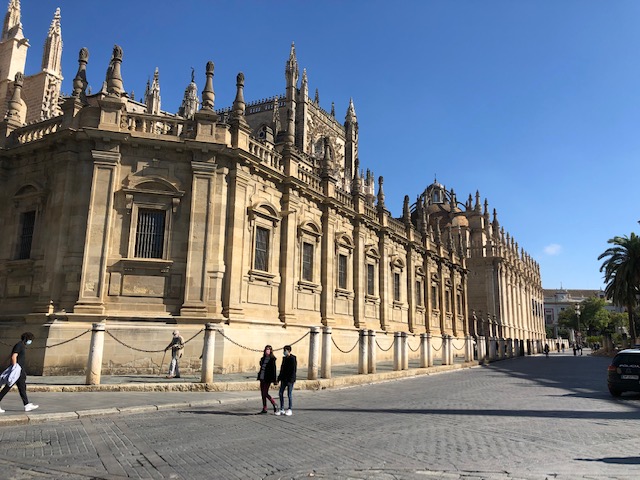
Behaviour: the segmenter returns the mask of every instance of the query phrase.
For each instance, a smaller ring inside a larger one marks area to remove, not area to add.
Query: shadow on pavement
[[[605,457],[603,458],[589,459],[581,458],[575,459],[579,461],[592,462],[601,462],[611,464],[634,465],[640,465],[640,457]]]

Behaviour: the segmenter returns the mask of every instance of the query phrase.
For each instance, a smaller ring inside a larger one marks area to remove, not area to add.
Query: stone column
[[[420,368],[425,368],[429,367],[428,360],[428,355],[427,350],[430,348],[428,336],[431,334],[423,333],[420,336]]]
[[[332,341],[331,337],[332,333],[332,328],[327,326],[323,327],[322,344],[321,374],[321,378],[325,378],[327,379],[331,378],[332,372],[331,370],[332,366]]]
[[[498,358],[497,345],[497,340],[494,336],[489,339],[489,358],[492,362]]]
[[[111,244],[111,220],[113,212],[114,192],[116,187],[118,166],[122,155],[118,152],[92,150],[91,154],[94,163],[85,239],[85,244],[80,282],[79,297],[74,308],[74,313],[104,314],[104,302],[108,250]]]
[[[406,370],[408,369],[408,336],[406,332],[401,332],[402,345],[401,350],[401,369]]]
[[[473,361],[474,357],[473,355],[474,351],[473,346],[473,340],[471,336],[467,335],[466,337],[465,335],[465,362],[469,362]]]
[[[92,332],[86,375],[86,385],[99,385],[101,378],[101,371],[104,347],[105,323],[92,323]]]
[[[394,352],[393,367],[394,371],[401,370],[402,366],[401,365],[401,336],[400,332],[394,332]]]
[[[449,345],[447,340],[449,335],[443,334],[441,336],[441,361],[442,365],[448,365],[448,361],[449,357],[448,350]]]
[[[433,355],[432,338],[432,334],[427,332],[426,337],[426,350],[425,354],[426,354],[427,367],[433,367],[434,363]]]
[[[213,383],[214,356],[215,350],[215,335],[219,328],[216,324],[210,323],[205,323],[205,331],[202,355],[202,362],[201,383]]]
[[[369,355],[368,362],[368,373],[377,373],[376,356],[376,334],[375,330],[368,330],[368,340],[369,344],[368,355]]]
[[[310,380],[318,380],[318,375],[319,339],[318,337],[320,332],[320,327],[310,327],[309,354],[308,372],[307,379]]]
[[[358,368],[358,374],[367,374],[369,370],[368,365],[368,339],[367,330],[363,329],[359,331],[359,345]]]

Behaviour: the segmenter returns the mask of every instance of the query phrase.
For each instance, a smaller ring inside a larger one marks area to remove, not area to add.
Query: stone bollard
[[[318,380],[318,375],[319,340],[318,338],[320,331],[320,327],[310,327],[309,354],[309,358],[307,380]]]
[[[376,357],[376,332],[373,330],[368,330],[368,341],[369,345],[368,354],[368,373],[372,374],[377,372]]]
[[[331,342],[332,329],[330,326],[326,326],[323,328],[322,345],[321,368],[321,378],[330,379],[332,374],[332,360],[331,356],[332,350],[332,340]]]
[[[433,367],[434,365],[434,355],[432,343],[432,334],[427,332],[426,337],[426,348],[427,366],[429,367]]]
[[[499,347],[500,351],[499,358],[502,359],[506,358],[506,342],[504,338],[500,338],[499,341]]]
[[[469,362],[473,361],[474,357],[473,346],[473,340],[471,336],[467,335],[465,338],[465,362]]]
[[[427,368],[428,366],[427,350],[428,346],[427,333],[420,333],[420,368]]]
[[[481,336],[478,336],[477,338],[476,336],[478,360],[477,358],[479,364],[483,364],[485,360],[486,354],[486,342],[485,337]]]
[[[99,385],[101,378],[101,371],[104,347],[105,323],[93,323],[89,354],[87,365],[86,378],[85,385]]]
[[[509,338],[508,340],[507,338],[507,358],[511,358],[515,356],[519,350],[519,340],[517,339],[513,339]]]
[[[453,339],[451,335],[448,335],[448,364],[453,366],[454,362]]]
[[[441,337],[441,364],[444,365],[448,365],[449,354],[448,353],[448,340],[447,342],[448,337],[446,334],[442,334]]]
[[[489,358],[492,362],[498,358],[497,349],[497,340],[494,336],[489,339]]]
[[[358,367],[358,374],[368,374],[368,339],[367,330],[363,329],[359,331],[359,344]]]
[[[394,332],[394,352],[393,367],[394,371],[401,370],[401,336],[400,332]]]
[[[402,343],[401,352],[401,366],[403,370],[407,370],[409,362],[408,335],[406,332],[401,332]]]
[[[201,383],[213,383],[214,358],[215,350],[215,335],[219,328],[217,324],[211,323],[205,323],[205,331],[202,354],[202,360]]]

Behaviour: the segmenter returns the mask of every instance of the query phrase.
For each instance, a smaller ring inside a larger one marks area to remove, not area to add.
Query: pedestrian
[[[563,354],[565,351],[565,346],[564,341],[561,346],[562,352]]]
[[[548,344],[545,344],[544,348],[544,352],[547,358],[549,355],[549,353],[550,349]]]
[[[577,347],[576,344],[573,344],[573,355],[576,356]]]
[[[292,416],[292,393],[294,388],[294,384],[296,380],[297,366],[297,361],[296,356],[291,353],[292,348],[289,344],[283,347],[283,355],[284,357],[281,365],[280,374],[278,375],[277,382],[280,382],[279,394],[280,406],[280,410],[276,412],[276,415],[281,415]],[[284,390],[287,389],[288,403],[288,409],[284,411]]]
[[[165,348],[165,352],[171,348],[172,356],[170,364],[169,372],[166,378],[180,378],[180,373],[178,364],[179,360],[182,356],[184,347],[184,338],[180,335],[178,330],[174,330],[172,334],[173,336],[171,341],[167,347]]]
[[[558,342],[556,342],[556,351],[559,352],[560,352],[560,343]]]
[[[277,383],[276,374],[276,358],[272,351],[271,345],[266,345],[263,351],[263,355],[259,363],[260,368],[258,373],[257,380],[259,380],[263,407],[259,414],[267,414],[267,399],[271,402],[274,413],[277,412],[277,406],[275,401],[269,394],[269,388],[272,383]]]
[[[16,382],[18,390],[24,406],[25,412],[28,412],[37,409],[39,406],[29,402],[26,389],[26,347],[32,344],[34,336],[31,332],[26,332],[21,335],[21,341],[14,345],[11,355],[11,365],[19,365],[21,372],[19,377]],[[0,402],[12,387],[12,385],[6,384],[0,392]],[[6,412],[0,406],[0,413]]]

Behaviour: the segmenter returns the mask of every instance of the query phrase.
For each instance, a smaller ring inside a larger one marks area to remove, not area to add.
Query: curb
[[[0,417],[0,427],[17,425],[46,423],[52,421],[74,420],[83,418],[110,415],[145,413],[166,410],[215,406],[246,401],[251,397],[240,397],[222,400],[218,399],[150,405],[105,408],[46,414],[20,414]],[[255,380],[250,382],[194,383],[175,384],[159,383],[141,385],[137,384],[105,385],[75,385],[29,386],[27,391],[34,392],[138,392],[237,392],[245,391],[255,392],[257,388]],[[480,367],[477,362],[467,362],[462,364],[448,365],[378,373],[363,375],[356,374],[326,379],[296,381],[296,390],[314,390],[335,389],[386,382],[419,376],[440,374],[458,370]]]

